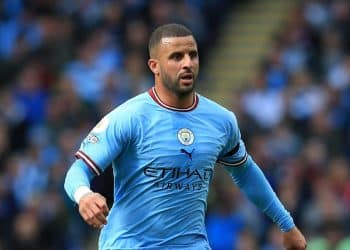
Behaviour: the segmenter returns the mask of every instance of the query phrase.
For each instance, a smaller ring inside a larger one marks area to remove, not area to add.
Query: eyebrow
[[[198,54],[198,50],[194,49],[192,50],[187,51],[189,52],[184,52],[180,50],[178,51],[174,51],[168,55],[171,56],[177,54],[191,54],[195,53]]]
[[[170,57],[177,55],[178,54],[180,54],[181,55],[185,53],[181,51],[174,51],[167,56]]]

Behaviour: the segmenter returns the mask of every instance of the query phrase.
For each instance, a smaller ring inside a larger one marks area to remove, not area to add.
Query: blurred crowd
[[[177,22],[187,25],[194,33],[199,44],[201,63],[205,65],[206,53],[215,42],[217,31],[226,13],[238,1],[164,0],[76,0],[3,0],[0,4],[0,216],[0,250],[75,250],[96,249],[96,232],[85,225],[79,216],[77,209],[63,191],[64,176],[81,141],[102,116],[127,99],[153,86],[153,79],[147,67],[147,44],[150,31],[159,24]],[[349,227],[350,187],[350,2],[342,0],[304,0],[288,14],[285,21],[272,37],[270,46],[259,67],[245,87],[232,93],[232,109],[237,115],[242,133],[250,153],[262,168],[268,179],[307,237],[310,250],[350,249]],[[281,238],[277,228],[244,198],[219,167],[210,191],[207,222],[207,231],[213,250],[281,250]],[[101,180],[94,180],[93,186],[110,196],[111,178],[108,172]]]
[[[350,249],[350,228],[349,224],[350,198],[350,2],[341,0],[306,0],[301,2],[287,14],[284,21],[272,36],[269,46],[254,73],[244,87],[232,93],[232,109],[238,117],[242,134],[250,153],[261,167],[278,195],[294,217],[296,223],[307,237],[309,250],[343,250]],[[213,186],[208,218],[208,233],[213,245],[222,250],[233,244],[236,250],[273,250],[282,249],[282,239],[276,228],[249,204],[235,188],[227,189],[227,179],[222,173]]]
[[[0,5],[0,201],[0,250],[84,250],[97,248],[96,231],[89,228],[81,219],[76,208],[63,191],[63,183],[66,171],[74,159],[74,153],[78,148],[81,141],[102,116],[127,99],[153,86],[153,77],[147,66],[147,46],[150,33],[154,28],[164,23],[177,22],[184,24],[192,30],[198,40],[200,51],[206,51],[214,41],[217,28],[227,10],[233,5],[230,0],[222,1],[180,0],[176,1],[158,0],[75,0],[1,0]],[[93,187],[104,192],[112,203],[111,194],[113,189],[110,170],[102,179],[94,180]]]

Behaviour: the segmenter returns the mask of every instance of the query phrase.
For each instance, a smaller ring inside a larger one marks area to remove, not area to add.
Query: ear
[[[152,59],[152,58],[148,60],[148,65],[150,69],[153,73],[153,74],[158,75],[159,75],[159,65],[157,60],[156,59]]]

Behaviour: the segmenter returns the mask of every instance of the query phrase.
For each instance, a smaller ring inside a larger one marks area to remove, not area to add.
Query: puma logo
[[[193,150],[190,152],[189,152],[186,150],[182,148],[181,150],[180,148],[180,152],[188,156],[191,161],[192,161],[192,155],[195,149],[191,149]]]

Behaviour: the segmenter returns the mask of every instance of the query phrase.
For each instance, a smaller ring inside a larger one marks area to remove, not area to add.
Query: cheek
[[[180,69],[179,65],[175,63],[171,62],[170,62],[166,64],[165,69],[167,74],[173,75],[177,73]]]
[[[194,60],[194,64],[198,67],[199,67],[199,57],[198,57]]]
[[[194,67],[193,67],[196,74],[198,74],[199,70],[199,63],[197,62],[198,63],[194,63]]]

